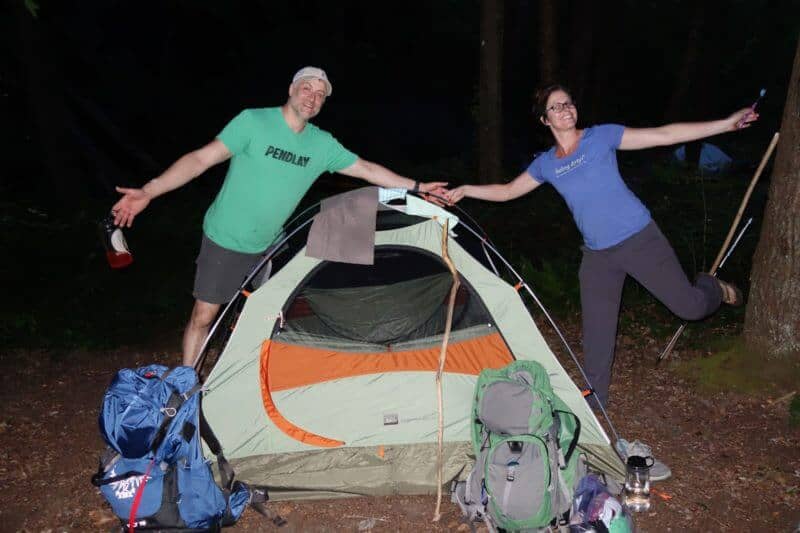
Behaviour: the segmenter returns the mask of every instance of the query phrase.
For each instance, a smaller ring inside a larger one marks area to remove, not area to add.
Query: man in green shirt
[[[213,166],[230,159],[230,165],[222,187],[206,213],[203,225],[203,241],[198,259],[194,290],[195,304],[183,337],[183,364],[191,366],[222,304],[227,302],[279,232],[283,224],[316,179],[324,172],[338,172],[383,187],[404,188],[443,195],[444,182],[422,183],[399,175],[380,165],[360,158],[345,148],[329,133],[308,122],[319,113],[333,88],[324,70],[307,66],[296,73],[289,88],[287,101],[283,106],[244,110],[227,125],[214,140],[203,147],[182,156],[164,172],[139,189],[116,187],[123,196],[112,208],[116,225],[130,227],[135,217],[144,210],[152,199],[184,185]]]

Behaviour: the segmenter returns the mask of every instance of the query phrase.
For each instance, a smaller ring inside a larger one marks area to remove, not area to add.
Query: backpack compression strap
[[[143,473],[138,471],[129,471],[109,478],[103,479],[105,472],[102,462],[98,471],[91,478],[91,483],[97,487],[108,484],[113,483],[135,476],[143,475]]]
[[[242,483],[235,480],[235,473],[225,457],[218,439],[211,428],[204,414],[201,403],[199,411],[200,433],[202,438],[208,445],[210,450],[216,457],[221,480],[223,493],[226,501],[226,511],[220,522],[223,526],[232,524],[236,521],[232,517],[229,500],[231,495]],[[251,496],[250,506],[260,514],[271,520],[276,527],[281,527],[288,522],[278,514],[273,513],[265,506],[269,498],[267,487],[261,486],[257,487],[246,485]]]
[[[222,452],[222,448],[218,440],[206,419],[201,405],[199,410],[200,428],[200,434],[203,439],[208,445],[210,450],[217,458],[217,462],[223,488],[226,490],[231,490],[235,476],[235,473]]]

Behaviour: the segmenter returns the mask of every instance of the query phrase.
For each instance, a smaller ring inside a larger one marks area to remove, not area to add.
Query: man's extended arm
[[[216,139],[203,147],[188,153],[181,157],[159,176],[151,180],[141,188],[130,188],[116,187],[117,191],[124,196],[111,208],[115,224],[119,226],[131,226],[136,215],[145,209],[151,200],[161,195],[178,188],[184,185],[204,172],[209,168],[230,158],[232,154],[220,140]]]
[[[412,190],[417,182],[413,179],[401,176],[381,165],[359,158],[354,163],[338,172],[351,177],[360,178],[372,184],[387,188],[403,188]],[[443,197],[445,193],[444,188],[448,182],[427,182],[419,184],[419,192],[436,194]]]

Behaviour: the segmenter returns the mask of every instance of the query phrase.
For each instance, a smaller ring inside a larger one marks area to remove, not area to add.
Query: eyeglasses
[[[575,104],[570,101],[565,102],[559,102],[554,104],[546,109],[546,111],[552,111],[556,113],[560,113],[562,111],[567,108],[574,108]]]

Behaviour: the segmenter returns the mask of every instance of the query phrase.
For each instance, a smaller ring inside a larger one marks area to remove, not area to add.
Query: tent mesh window
[[[450,272],[440,260],[420,251],[396,247],[377,247],[373,266],[326,262],[316,269],[285,307],[285,324],[278,337],[280,341],[352,352],[396,351],[427,347],[440,343],[444,333],[452,279]],[[496,332],[491,318],[479,297],[462,280],[456,298],[450,337],[452,341],[464,340]]]

